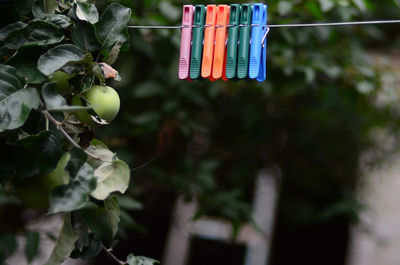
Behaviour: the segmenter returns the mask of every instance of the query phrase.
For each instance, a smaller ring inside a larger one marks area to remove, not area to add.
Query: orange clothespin
[[[224,65],[226,52],[227,29],[227,26],[229,22],[229,11],[230,9],[228,5],[218,5],[217,20],[215,39],[215,44],[213,62],[213,67],[212,76],[214,79],[218,79],[222,77],[225,69]]]
[[[203,54],[201,75],[203,78],[207,78],[211,77],[213,60],[214,51],[215,29],[217,13],[217,5],[207,5],[206,23],[205,27],[204,40]]]

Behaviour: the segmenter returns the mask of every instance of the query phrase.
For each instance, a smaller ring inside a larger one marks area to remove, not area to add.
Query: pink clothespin
[[[193,5],[184,5],[183,8],[182,24],[181,35],[180,53],[179,66],[179,79],[185,79],[189,78],[190,57],[191,49],[192,27],[193,23],[194,7]]]

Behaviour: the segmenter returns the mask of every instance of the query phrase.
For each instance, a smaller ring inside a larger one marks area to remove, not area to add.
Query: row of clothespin
[[[230,5],[194,5],[184,5],[183,9],[180,52],[179,67],[179,79],[190,80],[204,78],[214,81],[218,79],[222,79],[226,81],[229,79],[255,79],[262,83],[266,78],[266,37],[269,31],[267,24],[267,5],[263,4],[234,4]]]

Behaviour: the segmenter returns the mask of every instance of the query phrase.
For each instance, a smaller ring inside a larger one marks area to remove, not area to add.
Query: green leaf
[[[152,265],[156,263],[159,263],[159,261],[147,257],[139,256],[134,256],[134,254],[130,254],[128,255],[126,263],[129,265]]]
[[[64,39],[64,35],[62,30],[57,26],[53,24],[42,21],[30,21],[24,28],[11,32],[5,40],[5,47],[9,49],[17,49],[24,46],[33,46],[31,45],[41,46],[54,44],[60,42]]]
[[[84,110],[91,109],[91,107],[77,106],[71,106],[67,104],[66,100],[63,96],[59,94],[56,88],[56,82],[48,82],[43,86],[42,90],[42,94],[46,107],[48,111],[69,111]]]
[[[46,174],[52,171],[56,166],[62,154],[61,142],[57,136],[50,131],[45,131],[37,135],[28,136],[17,141],[15,147],[13,155],[16,166],[18,180],[40,174]]]
[[[4,184],[14,175],[15,171],[15,165],[11,154],[13,153],[14,147],[11,145],[7,145],[1,142],[0,143],[0,148],[3,152],[0,152],[0,170],[1,174],[0,175],[0,184]]]
[[[111,50],[105,60],[105,63],[112,65],[117,59],[119,55],[121,47],[121,45],[120,43],[116,43]]]
[[[17,56],[13,57],[9,62],[10,65],[16,68],[16,72],[21,79],[25,81],[25,83],[30,84],[38,84],[43,82],[48,79],[37,69],[37,61],[40,55],[38,52],[38,48],[30,48],[26,49],[19,49]]]
[[[57,2],[57,0],[43,0],[44,8],[44,12],[47,13],[54,13],[54,12],[58,5]]]
[[[101,141],[96,139],[92,139],[91,143],[87,150],[89,152],[93,154],[97,157],[101,158],[102,159],[100,160],[96,160],[89,158],[89,159],[88,163],[94,167],[94,168],[98,168],[99,166],[103,164],[103,161],[100,161],[103,160],[112,162],[115,158],[115,153],[109,150],[107,146],[102,142]]]
[[[127,41],[129,37],[126,27],[131,15],[131,10],[116,3],[110,5],[106,8],[99,21],[95,26],[96,31],[96,35],[103,49],[108,49],[112,47],[116,43],[123,43]]]
[[[35,232],[30,232],[26,234],[26,238],[25,253],[28,263],[32,263],[30,262],[38,255],[39,247],[40,237],[39,233]]]
[[[118,231],[118,226],[120,219],[120,209],[119,205],[118,198],[117,196],[108,196],[104,201],[105,209],[107,217],[107,219],[111,227],[113,237],[115,237]]]
[[[23,125],[30,113],[31,109],[35,109],[39,107],[40,101],[39,95],[36,89],[31,87],[26,87],[22,88],[22,83],[16,73],[16,69],[13,67],[5,65],[0,65],[0,132],[17,128]]]
[[[53,189],[50,195],[50,205],[49,214],[54,214],[60,212],[68,212],[83,208],[89,199],[88,196],[91,192],[95,190],[96,186],[96,179],[93,173],[93,169],[88,163],[84,163],[75,176],[72,177],[69,184],[56,187]]]
[[[28,24],[26,24],[22,22],[18,21],[18,22],[10,24],[6,26],[1,29],[0,30],[0,42],[4,41],[9,35],[10,33],[23,28]]]
[[[76,243],[75,245],[76,249],[72,252],[71,257],[75,259],[79,258],[80,259],[84,259],[93,258],[97,256],[100,252],[102,249],[102,242],[94,233],[90,233],[90,234],[86,233],[86,236],[85,241],[87,242],[80,242],[78,248]],[[78,239],[77,243],[80,241]]]
[[[79,236],[77,232],[75,232],[71,224],[70,213],[64,215],[63,225],[55,246],[50,257],[44,265],[59,265],[63,263],[70,255],[74,248],[75,242],[78,240]]]
[[[138,201],[128,196],[119,196],[118,199],[120,207],[120,208],[132,211],[135,210],[139,210],[143,209],[143,204]]]
[[[87,21],[92,24],[98,23],[99,17],[98,11],[96,7],[93,3],[86,3],[78,2],[76,8],[76,15],[80,20]]]
[[[130,176],[130,172],[129,167],[126,163],[120,160],[116,160],[111,163],[105,162],[94,171],[94,174],[97,179],[97,187],[91,194],[91,196],[99,200],[103,200],[107,198],[110,193],[120,191],[118,192],[124,193],[127,189],[129,185]]]
[[[97,39],[95,34],[95,30],[93,25],[89,23],[85,22],[80,22],[76,23],[72,30],[71,36],[73,41],[75,45],[79,47],[83,50],[88,52],[92,52],[96,50],[100,47]]]
[[[51,49],[41,56],[38,61],[38,68],[43,74],[48,76],[61,68],[68,63],[77,62],[84,60],[84,55],[81,49],[75,45],[67,44],[63,44],[58,46]]]
[[[37,18],[32,21],[42,21],[53,24],[61,28],[65,28],[69,27],[72,23],[70,18],[67,16],[59,14],[44,14],[38,18]]]

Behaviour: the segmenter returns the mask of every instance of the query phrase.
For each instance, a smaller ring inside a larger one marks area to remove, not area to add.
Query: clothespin
[[[267,42],[266,38],[269,31],[269,29],[267,26],[267,5],[264,5],[263,15],[262,24],[262,34],[261,43],[262,47],[261,56],[261,60],[260,64],[259,73],[257,77],[257,81],[261,82],[265,81],[266,77],[266,66],[267,46]]]
[[[193,5],[184,5],[183,8],[182,24],[181,37],[180,51],[179,68],[179,79],[185,79],[189,78],[190,59],[191,43],[193,19],[193,15],[194,9]]]
[[[213,62],[213,67],[212,76],[214,79],[218,79],[222,77],[225,67],[224,68],[226,46],[227,34],[227,26],[229,22],[229,5],[218,5],[217,20],[215,39],[215,44]]]
[[[239,41],[238,54],[237,77],[242,79],[248,77],[249,54],[249,46],[251,29],[252,17],[252,4],[242,4],[241,7],[240,21],[239,30]]]
[[[262,45],[261,41],[263,36],[263,29],[264,5],[262,4],[254,4],[253,8],[252,21],[251,43],[250,48],[249,71],[249,78],[254,79],[258,77],[260,71],[260,67],[262,67],[261,57],[262,51]]]
[[[238,42],[239,29],[240,19],[241,6],[238,4],[232,4],[230,7],[230,14],[229,23],[230,27],[228,31],[228,36],[226,62],[226,77],[231,79],[236,77],[237,67]]]
[[[207,5],[206,21],[204,37],[204,44],[203,51],[202,66],[201,75],[203,78],[207,78],[211,77],[213,60],[214,51],[215,29],[217,13],[217,5]]]
[[[200,77],[201,66],[203,46],[204,24],[206,11],[204,5],[195,5],[194,16],[192,40],[191,60],[190,63],[190,79],[196,79]]]

